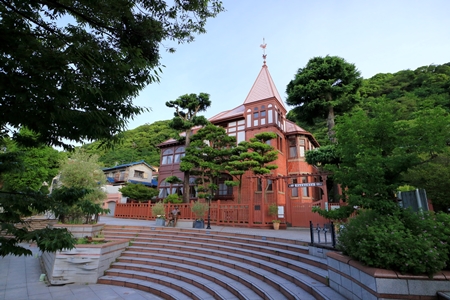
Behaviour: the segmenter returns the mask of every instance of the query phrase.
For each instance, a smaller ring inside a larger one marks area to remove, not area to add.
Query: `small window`
[[[255,190],[259,191],[262,191],[262,182],[261,178],[257,178],[257,189]]]
[[[266,111],[261,111],[260,114],[261,112],[261,117],[265,117],[266,115]]]
[[[140,178],[144,178],[144,172],[142,171],[135,170],[134,173],[134,177]]]
[[[259,117],[259,113],[257,112],[256,111],[253,115],[254,118],[258,118]]]
[[[292,197],[298,197],[298,188],[291,188],[291,193]],[[298,184],[297,179],[292,179],[292,183],[295,184],[297,184],[297,182]]]
[[[267,181],[267,186],[266,191],[273,191],[273,180],[269,179]]]
[[[288,140],[289,146],[289,157],[292,158],[296,158],[297,156],[297,151],[296,138],[291,138]]]
[[[304,187],[302,188],[303,192],[303,196],[305,197],[309,197],[309,189],[308,187]],[[308,182],[307,177],[302,177],[302,183],[306,183]]]

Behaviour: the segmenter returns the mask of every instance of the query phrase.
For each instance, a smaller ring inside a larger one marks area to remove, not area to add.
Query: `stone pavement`
[[[0,300],[114,300],[159,300],[160,298],[145,292],[129,288],[109,285],[97,284],[71,284],[60,286],[48,286],[44,281],[40,281],[40,277],[43,272],[41,268],[39,256],[39,251],[36,246],[23,245],[29,248],[33,252],[33,256],[7,256],[3,258],[0,257]],[[215,231],[248,234],[265,237],[274,237],[299,240],[300,241],[310,242],[310,238],[309,229],[299,228],[285,230],[255,229],[240,227],[231,227],[210,225],[212,229],[206,231]],[[144,226],[155,227],[155,221],[124,219],[120,219],[102,216],[99,222],[111,225],[136,226]]]

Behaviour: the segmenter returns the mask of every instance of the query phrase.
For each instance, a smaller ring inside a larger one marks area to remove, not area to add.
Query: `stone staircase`
[[[116,226],[108,225],[102,230],[106,238],[127,238],[131,240],[130,245],[104,275],[98,279],[98,283],[118,285],[139,289],[165,299],[247,299],[324,299],[337,300],[345,298],[328,287],[328,275],[326,259],[309,255],[307,246],[302,242],[286,239],[212,231],[201,229],[168,228],[162,227]]]

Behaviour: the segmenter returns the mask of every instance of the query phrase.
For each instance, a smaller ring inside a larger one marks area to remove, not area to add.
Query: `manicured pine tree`
[[[197,94],[188,94],[180,96],[178,99],[166,102],[166,106],[175,109],[174,116],[169,125],[172,128],[185,133],[184,139],[186,151],[190,144],[193,127],[206,125],[208,122],[204,116],[199,116],[198,113],[205,111],[212,104],[209,98],[209,94],[203,93]],[[188,203],[189,201],[189,184],[190,170],[185,168],[184,172],[183,191],[184,189],[183,198],[183,202]]]

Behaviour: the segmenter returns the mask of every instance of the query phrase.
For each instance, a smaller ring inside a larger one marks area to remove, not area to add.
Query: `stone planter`
[[[129,240],[124,239],[111,241],[103,244],[95,244],[77,245],[77,247],[71,250],[61,251],[54,253],[44,252],[41,258],[50,284],[57,285],[72,283],[96,283],[98,278],[103,275],[105,270],[109,268],[111,263],[115,261],[126,248],[129,244]]]
[[[330,287],[348,299],[361,299],[366,300],[389,299],[437,299],[437,291],[450,291],[450,271],[443,271],[439,272],[431,279],[426,276],[404,275],[394,271],[363,266],[361,263],[339,253],[330,251],[326,254],[328,263],[328,271],[330,283]]]
[[[52,226],[55,228],[66,228],[75,236],[73,237],[79,238],[87,236],[94,237],[98,235],[101,231],[103,228],[105,224],[103,223],[98,223],[96,224],[56,224]]]
[[[155,225],[158,226],[165,226],[165,219],[161,218],[156,218],[156,222]]]
[[[200,229],[204,229],[205,225],[204,224],[204,220],[194,220],[193,223],[193,228]]]

